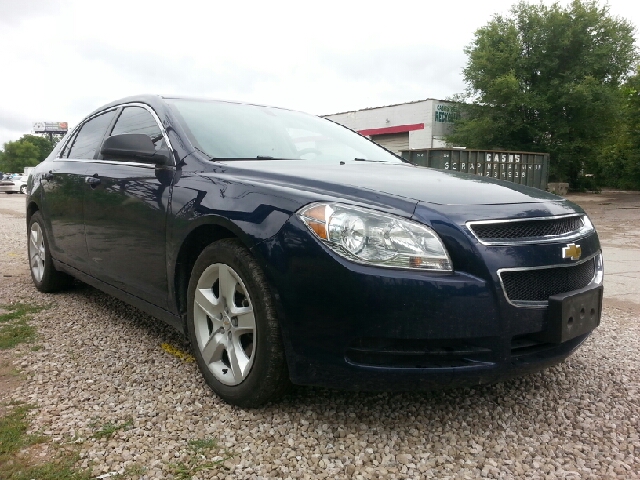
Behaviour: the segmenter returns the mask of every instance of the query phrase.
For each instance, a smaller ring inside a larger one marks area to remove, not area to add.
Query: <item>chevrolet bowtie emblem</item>
[[[562,259],[570,258],[572,260],[579,260],[581,255],[581,249],[580,245],[572,244],[567,244],[567,246],[562,248]]]

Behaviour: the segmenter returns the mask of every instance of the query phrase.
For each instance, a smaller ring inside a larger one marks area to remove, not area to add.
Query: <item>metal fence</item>
[[[549,153],[503,151],[432,148],[430,149],[410,150],[401,152],[404,158],[418,165],[439,169],[450,170],[504,180],[541,189],[546,191],[549,174]]]

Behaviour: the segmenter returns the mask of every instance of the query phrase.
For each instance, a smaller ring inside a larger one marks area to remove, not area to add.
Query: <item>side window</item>
[[[69,158],[84,159],[92,159],[97,149],[101,144],[105,133],[115,114],[115,110],[112,110],[91,119],[82,126],[75,139],[69,153]]]
[[[145,109],[141,107],[132,106],[124,108],[111,133],[111,136],[122,134],[144,134],[149,136],[155,144],[157,150],[164,147],[163,135],[154,117]]]

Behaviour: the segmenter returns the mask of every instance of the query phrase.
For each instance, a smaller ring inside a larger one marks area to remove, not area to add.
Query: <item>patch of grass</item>
[[[111,422],[108,422],[103,425],[91,436],[96,439],[109,438],[116,432],[120,430],[125,430],[131,428],[133,425],[133,419],[127,419],[124,423],[120,424],[116,424]],[[97,426],[97,423],[92,426]]]
[[[14,320],[22,318],[30,314],[37,313],[45,309],[47,307],[28,305],[29,304],[15,303],[17,304],[1,305],[0,306],[1,309],[6,311],[7,313],[0,314],[0,323],[5,323]]]
[[[217,440],[213,439],[198,439],[194,440],[189,440],[188,445],[197,453],[204,450],[209,450],[213,449],[217,447]]]
[[[10,404],[14,407],[6,415],[0,418],[0,466],[4,456],[8,454],[23,448],[43,441],[42,437],[35,436],[26,434],[28,423],[26,419],[28,411],[32,409],[32,406],[14,402]]]
[[[45,437],[27,434],[28,424],[27,415],[32,406],[11,402],[10,404],[13,408],[0,418],[0,478],[8,480],[88,480],[92,478],[90,473],[77,470],[74,466],[78,459],[77,452],[66,449],[60,449],[52,460],[34,465],[33,459],[27,454],[23,454],[23,450],[39,443],[43,443],[47,441]]]
[[[27,324],[27,323],[23,318],[10,323],[0,326],[0,349],[10,349],[21,343],[27,343],[31,341],[35,338],[35,328]]]
[[[27,343],[32,341],[35,337],[36,331],[34,327],[30,326],[27,322],[30,315],[44,310],[47,307],[28,305],[29,304],[15,303],[17,304],[0,305],[0,307],[5,313],[0,314],[0,349],[10,349],[21,343]]]
[[[77,470],[74,466],[78,459],[77,453],[70,454],[66,453],[58,456],[52,461],[40,465],[27,467],[26,469],[17,471],[7,478],[11,480],[32,480],[36,479],[41,480],[90,480],[95,478],[87,471],[83,471]]]
[[[215,439],[197,439],[188,441],[188,445],[192,451],[192,453],[185,462],[180,462],[169,465],[170,471],[177,480],[186,480],[190,479],[199,472],[209,471],[223,466],[224,462],[234,457],[227,449],[221,450]],[[222,457],[215,460],[207,460],[207,456],[216,457]]]

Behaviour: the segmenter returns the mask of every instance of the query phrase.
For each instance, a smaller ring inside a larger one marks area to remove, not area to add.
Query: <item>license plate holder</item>
[[[542,341],[558,344],[587,333],[596,328],[600,322],[602,307],[603,287],[600,286],[569,293],[556,295],[549,297],[547,312],[547,329],[535,336]]]

